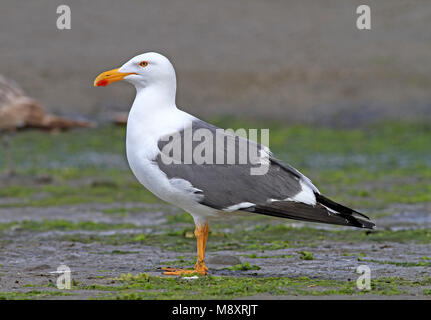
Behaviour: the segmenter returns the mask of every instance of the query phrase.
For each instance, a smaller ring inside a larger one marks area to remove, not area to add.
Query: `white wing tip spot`
[[[242,202],[228,207],[221,210],[228,212],[231,212],[250,207],[255,206],[255,204],[254,203],[246,202]]]
[[[288,201],[292,201],[304,203],[310,205],[316,205],[316,198],[313,191],[311,187],[310,187],[301,180],[300,179],[300,184],[302,190],[294,196],[288,198],[284,200]]]

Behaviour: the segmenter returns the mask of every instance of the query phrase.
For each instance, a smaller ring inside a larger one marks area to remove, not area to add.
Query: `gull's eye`
[[[138,64],[142,67],[144,67],[148,66],[148,62],[146,61],[142,61]]]

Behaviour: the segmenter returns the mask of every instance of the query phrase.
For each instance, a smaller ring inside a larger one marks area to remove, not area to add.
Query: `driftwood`
[[[112,118],[112,122],[116,124],[117,125],[121,126],[125,126],[127,124],[128,116],[128,112],[117,112],[113,114],[111,118]]]
[[[79,127],[91,127],[95,126],[91,122],[74,120],[50,114],[47,113],[38,101],[26,96],[21,88],[13,81],[7,79],[0,75],[0,131],[14,131],[23,128],[35,128],[48,131],[55,130],[62,130]]]
[[[4,153],[8,168],[7,174],[1,178],[10,177],[15,176],[14,163],[10,148],[11,143],[9,135],[17,130],[27,128],[34,128],[40,130],[51,132],[52,131],[65,130],[79,127],[83,128],[94,127],[93,123],[85,121],[79,121],[62,117],[47,113],[40,103],[34,99],[26,96],[21,88],[15,82],[0,75],[0,123],[1,143],[4,148]],[[3,158],[3,152],[0,152],[0,158]]]

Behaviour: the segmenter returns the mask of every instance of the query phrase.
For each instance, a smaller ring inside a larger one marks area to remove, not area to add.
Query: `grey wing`
[[[267,215],[298,220],[373,229],[375,225],[365,215],[331,200],[322,195],[309,179],[294,168],[273,157],[265,147],[244,138],[219,131],[224,141],[229,143],[217,144],[217,138],[207,141],[208,136],[217,137],[217,131],[221,129],[199,120],[195,120],[191,127],[159,141],[160,154],[156,157],[155,161],[161,170],[166,174],[169,179],[182,179],[190,183],[201,196],[199,202],[204,205],[217,209],[227,211],[235,211],[240,210]],[[189,144],[190,150],[184,143],[187,135],[192,136],[199,130],[205,130],[209,135],[200,135],[203,139]],[[252,174],[252,170],[259,166],[266,167],[262,174]],[[195,151],[206,159],[204,163],[200,161],[196,162]],[[250,149],[256,151],[257,158],[262,160],[258,163],[251,156]],[[236,150],[232,161],[228,163],[229,153]],[[224,155],[220,164],[217,159],[220,152]],[[182,150],[179,155],[174,156],[174,150]],[[186,155],[194,154],[187,162]],[[167,163],[165,159],[174,159],[174,162]],[[204,140],[207,148],[201,148]]]
[[[186,129],[175,135],[171,135],[159,141],[159,148],[161,152],[155,160],[160,169],[166,174],[169,179],[176,178],[187,180],[193,187],[202,191],[202,204],[218,209],[241,208],[241,204],[246,207],[252,204],[265,204],[274,200],[291,199],[302,191],[301,182],[303,175],[291,167],[278,161],[269,154],[266,148],[254,142],[238,136],[233,136],[208,123],[199,120],[192,123],[191,132],[193,134],[202,129],[206,130],[214,137],[223,137],[224,144],[217,144],[216,138],[209,142],[207,149],[201,152],[213,152],[206,159],[213,160],[202,163],[196,163],[196,159],[192,156],[192,161],[187,162],[186,154],[193,152],[206,138],[192,143],[192,150],[186,150],[184,140],[188,133],[185,133]],[[174,140],[179,138],[182,152],[176,163],[166,163],[166,155],[170,152],[169,157],[173,158],[173,149],[166,148],[169,143],[173,146]],[[258,163],[250,156],[249,151],[254,147],[256,151],[256,157],[266,158],[267,164]],[[265,174],[252,174],[252,168],[256,169],[266,164]],[[227,161],[233,145],[235,152],[234,163]],[[217,157],[222,153],[223,163],[217,163]],[[229,148],[229,141],[232,143]],[[245,162],[240,159],[247,159]]]

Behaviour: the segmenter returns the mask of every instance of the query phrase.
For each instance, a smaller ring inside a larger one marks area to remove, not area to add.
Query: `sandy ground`
[[[58,113],[104,119],[110,110],[127,110],[133,98],[133,88],[125,84],[119,84],[106,89],[92,87],[93,78],[101,72],[120,65],[134,55],[147,51],[158,51],[168,56],[176,67],[178,79],[178,104],[186,110],[205,117],[228,114],[281,119],[286,122],[313,122],[351,126],[387,118],[418,118],[431,115],[431,35],[429,22],[431,18],[431,3],[424,1],[382,0],[372,4],[372,31],[360,31],[356,29],[356,7],[364,2],[359,0],[337,1],[266,1],[252,0],[205,2],[197,0],[187,0],[179,2],[151,0],[146,1],[128,0],[119,2],[114,0],[74,1],[69,3],[72,13],[72,29],[60,31],[56,27],[56,8],[63,1],[39,0],[23,2],[3,0],[0,5],[0,40],[2,51],[0,58],[0,72],[22,84],[28,94],[40,100],[49,109]]]

